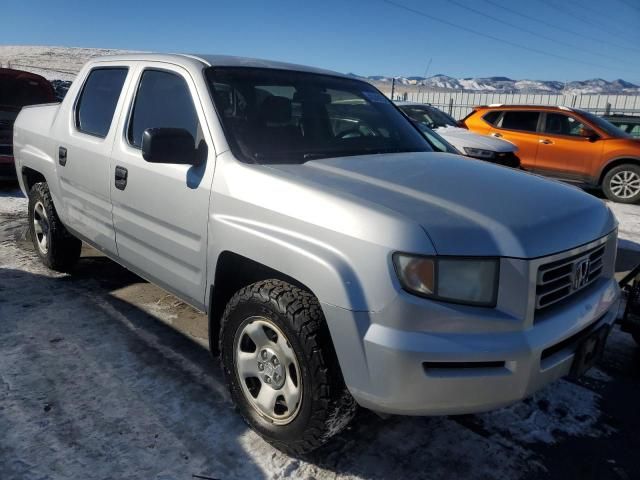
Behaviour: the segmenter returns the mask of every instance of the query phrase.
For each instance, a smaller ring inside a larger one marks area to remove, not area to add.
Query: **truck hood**
[[[384,209],[421,225],[439,255],[499,256],[533,258],[564,251],[600,238],[616,228],[617,222],[604,202],[574,187],[523,172],[450,154],[421,152],[345,157],[310,161],[301,165],[273,165],[272,168],[288,173],[324,191],[332,191],[342,196]]]
[[[485,135],[481,135],[462,128],[449,126],[437,128],[435,131],[461,151],[464,152],[463,148],[467,147],[483,149],[501,153],[506,152],[517,152],[517,146],[507,141]]]

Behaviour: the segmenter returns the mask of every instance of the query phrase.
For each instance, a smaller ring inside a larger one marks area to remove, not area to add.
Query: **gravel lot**
[[[517,405],[486,414],[455,417],[382,419],[363,410],[350,428],[322,450],[298,460],[279,453],[247,429],[230,404],[218,366],[203,346],[207,323],[203,315],[88,248],[72,276],[53,273],[42,266],[25,238],[26,202],[12,184],[0,186],[0,476],[3,480],[60,478],[87,479],[190,479],[196,476],[225,479],[429,478],[500,479],[569,478],[592,479],[640,479],[640,350],[629,336],[614,330],[603,363],[577,383],[562,380]],[[629,270],[640,258],[640,206],[612,206],[620,221],[619,272]]]

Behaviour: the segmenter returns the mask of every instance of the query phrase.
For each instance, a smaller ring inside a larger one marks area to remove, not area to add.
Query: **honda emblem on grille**
[[[589,258],[585,258],[580,260],[575,264],[573,284],[573,289],[576,290],[583,287],[587,284],[589,276],[589,270],[590,262]]]

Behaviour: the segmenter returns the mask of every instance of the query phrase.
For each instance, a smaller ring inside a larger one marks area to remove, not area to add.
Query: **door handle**
[[[126,188],[128,175],[128,171],[126,168],[119,166],[115,166],[115,187],[120,190],[124,190]]]
[[[491,136],[498,138],[501,138],[503,135],[499,133],[491,133]]]
[[[547,139],[541,139],[540,138],[539,143],[547,145],[552,144],[554,143],[551,140]]]
[[[66,165],[67,161],[67,149],[64,147],[60,146],[58,152],[59,164],[64,167]]]

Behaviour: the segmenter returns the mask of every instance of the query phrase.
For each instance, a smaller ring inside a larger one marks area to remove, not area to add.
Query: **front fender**
[[[277,227],[272,224],[258,221],[243,217],[224,214],[215,214],[209,219],[213,226],[211,233],[217,240],[210,247],[209,258],[218,258],[223,251],[228,250],[255,261],[295,279],[308,287],[318,298],[321,302],[352,310],[374,310],[380,305],[385,304],[392,299],[394,290],[385,261],[386,252],[375,246],[363,246],[359,253],[349,253],[327,242],[298,231]],[[358,261],[355,257],[363,257],[378,258],[380,265],[376,267],[374,262],[368,260],[369,267],[364,272],[361,265],[355,266]],[[370,286],[366,292],[362,275],[379,279],[377,287]],[[215,269],[210,269],[210,275],[215,274]],[[209,284],[214,283],[211,278]]]
[[[640,157],[636,155],[625,155],[624,153],[620,153],[613,156],[603,163],[598,172],[597,178],[595,179],[597,182],[599,184],[603,177],[604,172],[613,164],[618,163],[622,163],[626,161],[631,163],[635,163],[640,165]]]

